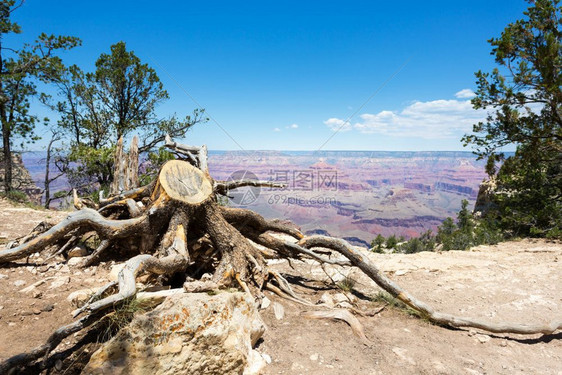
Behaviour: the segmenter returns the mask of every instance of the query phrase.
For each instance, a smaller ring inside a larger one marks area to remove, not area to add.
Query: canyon
[[[478,161],[471,152],[393,152],[371,151],[209,151],[209,171],[216,180],[247,178],[277,181],[287,185],[281,189],[248,187],[232,193],[224,203],[231,206],[249,208],[269,218],[279,218],[293,221],[307,233],[325,234],[344,238],[358,245],[367,246],[377,234],[402,236],[409,238],[429,229],[434,231],[446,217],[454,217],[460,208],[462,199],[468,199],[471,208],[477,196],[479,185],[486,177],[483,161]],[[44,155],[40,152],[23,153],[23,161],[35,183],[42,189],[44,174]],[[66,180],[59,178],[52,187],[52,191],[68,189]]]

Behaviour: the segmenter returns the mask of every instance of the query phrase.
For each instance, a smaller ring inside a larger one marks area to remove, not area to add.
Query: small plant
[[[351,292],[354,288],[356,284],[356,280],[349,276],[347,276],[339,282],[337,284],[338,288],[339,288],[343,291],[347,292]]]
[[[107,316],[107,322],[106,326],[101,335],[101,342],[106,341],[113,336],[120,330],[129,324],[130,322],[137,313],[145,313],[147,310],[144,308],[139,300],[135,298],[126,301],[112,313]]]
[[[371,299],[373,302],[384,303],[390,307],[404,312],[412,316],[421,317],[420,313],[394,297],[387,292],[381,291]]]
[[[29,199],[28,195],[24,192],[19,190],[11,190],[6,193],[3,193],[2,196],[14,202],[21,203],[29,203]]]

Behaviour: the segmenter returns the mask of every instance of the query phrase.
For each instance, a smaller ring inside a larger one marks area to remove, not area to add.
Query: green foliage
[[[524,14],[525,18],[508,25],[499,38],[489,39],[498,68],[489,73],[477,72],[477,95],[472,101],[474,108],[488,110],[490,114],[485,121],[474,125],[474,133],[463,138],[465,145],[473,145],[479,158],[488,158],[487,171],[494,179],[498,188],[492,198],[495,208],[492,214],[498,221],[500,228],[512,235],[525,236],[555,236],[562,227],[562,68],[562,7],[559,0],[535,0]],[[501,151],[502,146],[516,144],[516,154],[507,158]],[[499,170],[495,165],[503,161]]]
[[[390,249],[395,249],[398,243],[398,240],[395,235],[390,235],[386,240],[386,241],[385,245],[387,249],[392,250]]]
[[[418,237],[413,238],[399,246],[398,250],[403,253],[410,254],[419,252],[424,251],[433,251],[435,247],[436,243],[435,238],[431,230],[426,230],[428,231],[424,232]]]
[[[111,184],[113,177],[113,159],[104,157],[113,152],[113,147],[119,139],[134,134],[139,136],[139,154],[147,153],[153,167],[156,171],[164,159],[171,157],[161,149],[156,151],[156,146],[164,141],[166,133],[173,137],[183,137],[192,125],[205,121],[203,110],[195,110],[192,115],[180,120],[174,116],[162,119],[155,114],[156,107],[167,99],[168,95],[154,69],[145,64],[131,51],[127,50],[124,42],[119,42],[111,46],[110,53],[101,53],[95,64],[96,68],[94,72],[85,72],[75,65],[68,67],[60,66],[57,83],[60,101],[53,103],[51,96],[43,95],[42,101],[61,114],[61,118],[58,125],[70,139],[70,153],[66,171],[76,180],[90,181],[90,186],[97,187]]]
[[[337,284],[338,288],[339,288],[343,291],[347,292],[351,292],[355,286],[356,284],[356,280],[349,276],[347,276],[339,282]]]
[[[436,249],[437,244],[441,244],[441,249],[445,251],[452,250],[465,250],[471,247],[483,244],[496,244],[504,238],[500,229],[497,224],[496,220],[490,217],[484,219],[476,220],[468,208],[468,201],[463,199],[461,208],[457,216],[457,224],[451,217],[447,218],[443,221],[442,225],[438,227],[436,237],[431,230],[422,233],[419,237],[413,238],[406,242],[398,245],[397,250],[401,252],[409,254],[424,251],[432,251]]]
[[[65,170],[70,185],[78,190],[80,194],[86,195],[93,193],[98,190],[108,187],[112,179],[115,147],[109,147],[93,148],[80,143],[73,145],[70,149],[67,158]],[[92,196],[97,196],[97,193]]]
[[[402,311],[412,316],[421,317],[420,313],[396,298],[391,295],[385,291],[379,291],[372,299],[373,302],[383,303],[394,309]]]
[[[3,43],[6,35],[13,33],[17,34],[21,32],[20,26],[11,19],[12,13],[24,3],[17,3],[12,0],[1,0],[0,5],[0,119],[2,130],[2,142],[3,158],[6,164],[4,171],[4,188],[6,192],[12,189],[12,169],[11,148],[16,140],[21,141],[21,146],[39,139],[34,132],[38,117],[29,111],[31,98],[38,94],[36,85],[38,81],[49,83],[54,79],[53,75],[61,60],[53,54],[57,50],[64,50],[73,48],[81,44],[80,39],[73,37],[48,35],[43,33],[39,35],[34,43],[24,45],[20,48],[6,48]]]
[[[457,224],[455,224],[452,218],[447,218],[438,229],[436,238],[436,242],[442,244],[442,250],[446,251],[451,250],[465,250],[471,247],[483,244],[495,244],[503,239],[501,232],[494,223],[496,222],[490,217],[476,221],[468,209],[468,201],[463,199],[461,209],[457,215]]]
[[[112,314],[108,314],[105,328],[100,337],[101,341],[106,341],[123,328],[128,325],[136,314],[142,314],[148,311],[146,309],[138,299],[133,298],[126,301],[116,308]]]
[[[140,169],[139,179],[140,185],[145,185],[152,181],[158,172],[160,168],[165,162],[170,160],[175,159],[174,154],[163,147],[159,147],[156,151],[148,153],[148,160],[144,162]]]
[[[24,192],[19,190],[11,190],[6,193],[2,193],[2,196],[14,202],[19,203],[29,203],[29,199],[28,195]]]
[[[371,247],[373,252],[380,253],[384,253],[383,248],[384,243],[385,245],[385,238],[380,234],[378,234],[375,239],[371,242]]]

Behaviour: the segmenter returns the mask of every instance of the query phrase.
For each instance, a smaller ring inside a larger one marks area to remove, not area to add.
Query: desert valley
[[[282,218],[293,221],[306,233],[326,234],[343,238],[358,245],[367,246],[377,234],[402,236],[409,238],[429,229],[434,230],[447,216],[455,217],[464,198],[473,204],[477,196],[479,185],[486,177],[483,161],[477,161],[471,152],[393,152],[371,151],[210,151],[209,163],[211,175],[219,181],[242,177],[283,182],[288,186],[282,189],[248,187],[236,192],[228,202],[229,206],[249,208],[269,218]],[[37,186],[42,187],[44,176],[44,154],[36,152],[23,154],[23,160]],[[69,188],[65,179],[55,181],[53,191]]]

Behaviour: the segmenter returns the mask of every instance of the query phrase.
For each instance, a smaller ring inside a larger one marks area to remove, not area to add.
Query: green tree
[[[36,116],[30,113],[30,98],[37,94],[36,81],[50,82],[53,78],[54,66],[60,64],[60,58],[54,55],[55,50],[65,50],[80,45],[80,40],[74,37],[60,36],[41,34],[33,44],[24,46],[19,49],[6,46],[5,38],[10,34],[18,34],[22,32],[19,25],[11,20],[12,13],[23,5],[24,1],[2,0],[0,4],[0,120],[2,127],[2,158],[4,166],[3,186],[6,193],[12,189],[13,170],[12,161],[12,145],[16,139],[32,142],[38,139],[34,133],[35,124],[38,120]]]
[[[562,229],[562,8],[559,0],[538,0],[529,1],[531,5],[524,14],[524,18],[508,25],[499,38],[489,39],[497,66],[491,73],[477,72],[477,95],[472,101],[474,108],[489,110],[487,120],[474,125],[474,133],[463,138],[465,145],[472,144],[480,158],[488,158],[487,171],[496,182],[497,188],[492,198],[495,205],[495,213],[503,228],[521,235],[543,235]],[[515,155],[507,157],[501,151],[503,146],[516,144]],[[498,171],[497,163],[502,163]]]
[[[396,235],[393,234],[386,239],[386,241],[385,245],[387,249],[395,249],[398,243],[398,238],[397,240]]]
[[[468,233],[472,232],[474,225],[472,214],[468,209],[468,200],[463,199],[461,203],[461,209],[457,215],[457,225],[458,229],[464,232]]]
[[[423,251],[433,251],[435,247],[436,243],[436,239],[431,229],[426,231],[421,233],[419,237],[415,237],[404,243],[399,246],[399,250],[404,253],[408,254],[415,253]]]
[[[385,237],[380,234],[378,234],[375,239],[371,242],[371,246],[374,252],[381,253],[383,253],[383,251],[382,247],[385,242]]]
[[[158,117],[155,111],[158,105],[168,99],[168,95],[154,69],[143,63],[132,51],[128,51],[123,41],[111,46],[110,53],[102,53],[96,62],[96,70],[91,73],[84,73],[78,66],[62,67],[60,77],[57,83],[61,100],[53,105],[49,97],[43,97],[43,101],[62,114],[58,125],[70,138],[70,149],[67,172],[74,187],[102,187],[110,184],[113,177],[113,147],[120,137],[125,137],[133,133],[140,136],[139,153],[156,151],[158,144],[164,141],[166,133],[173,137],[183,137],[192,125],[205,121],[203,110],[195,110],[192,115],[180,120],[175,115],[164,119]]]

